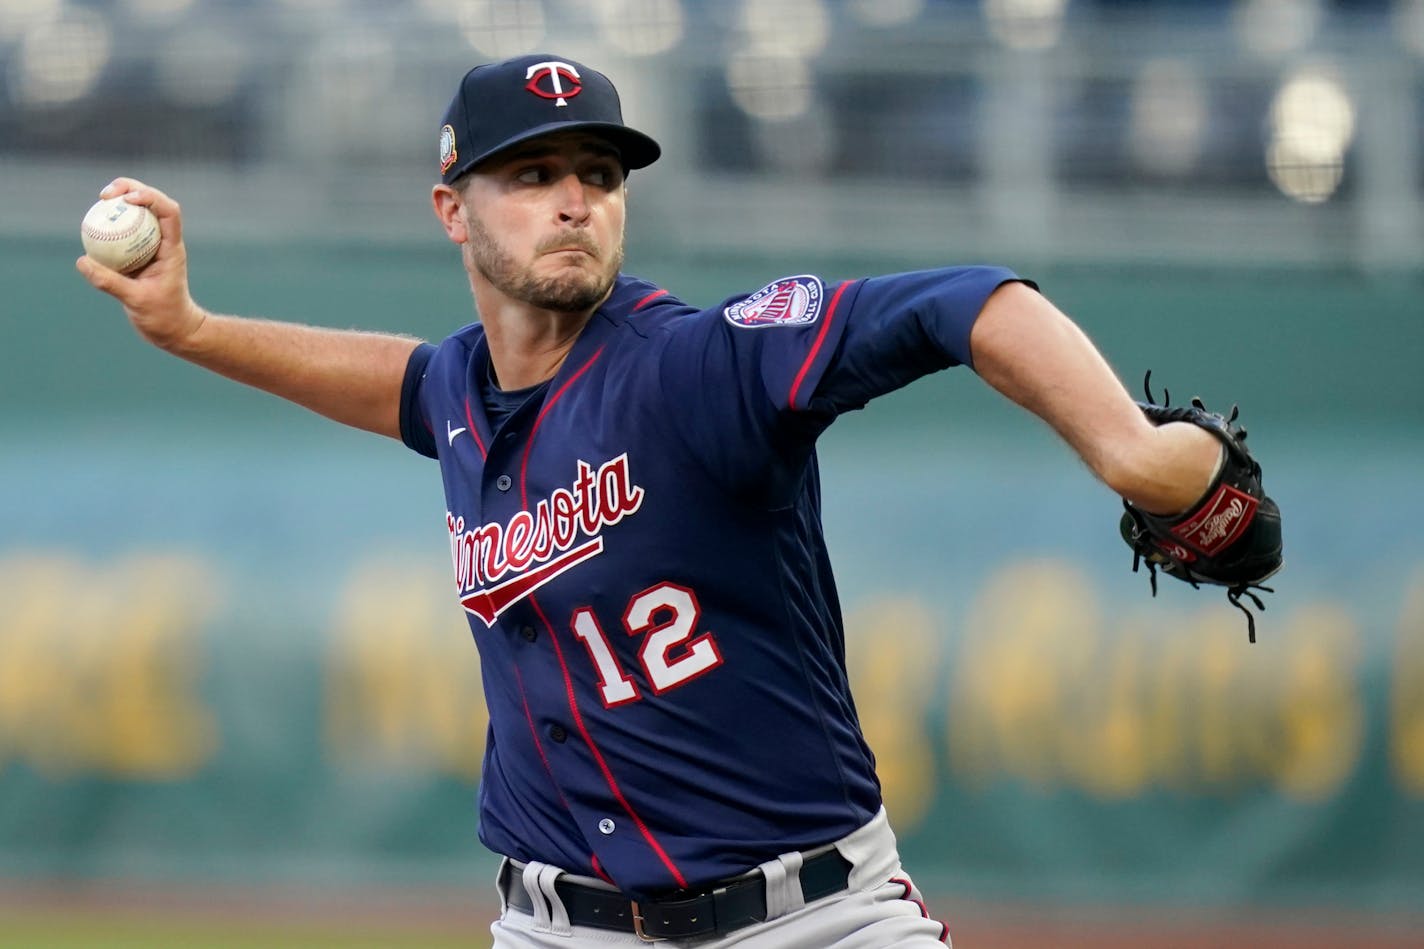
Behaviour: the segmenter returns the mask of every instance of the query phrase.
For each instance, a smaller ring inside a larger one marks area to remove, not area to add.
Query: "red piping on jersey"
[[[529,434],[520,470],[521,504],[524,510],[528,510],[526,477],[529,461],[536,434],[546,415],[574,382],[595,363],[605,349],[601,346],[586,363],[575,372],[543,406]]]
[[[476,444],[483,460],[487,457],[487,452],[485,446],[480,438],[479,434],[472,417],[469,397],[467,395],[465,402],[465,411],[469,433]]]
[[[598,765],[609,788],[618,802],[671,875],[680,888],[687,888],[687,881],[639,815],[635,812],[619,787],[607,763],[591,737],[578,706],[572,678],[561,648],[558,635],[532,593],[527,600],[549,633],[564,680],[570,711],[577,729]],[[601,346],[586,363],[576,371],[544,405],[529,434],[520,473],[521,504],[527,511],[527,472],[529,459],[538,429],[548,413],[574,382],[596,362],[604,350]]]
[[[617,886],[614,882],[604,870],[596,854],[590,856],[592,868],[597,877],[612,885]]]
[[[668,293],[667,289],[659,289],[643,298],[636,303],[631,311],[637,311],[654,300]]]
[[[793,383],[789,394],[788,407],[793,411],[798,411],[796,400],[800,387],[816,358],[831,326],[838,304],[845,289],[850,285],[850,280],[841,283],[835,292],[828,307],[821,329],[811,349]]]
[[[913,897],[913,885],[906,879],[892,877],[889,882],[901,885],[905,890],[905,894],[902,898],[912,903],[918,907],[923,918],[940,923],[941,931],[939,938],[939,942],[946,942],[949,934],[948,925],[932,918],[924,901]]]
[[[554,778],[551,766],[539,737],[528,702],[519,668],[515,664],[514,669],[517,684],[526,718],[540,758],[560,801],[567,810],[571,810],[557,782]]]
[[[578,707],[572,679],[563,655],[555,630],[535,598],[531,594],[529,602],[549,632],[564,679],[567,697],[575,725],[598,765],[609,788],[622,808],[634,822],[641,835],[672,875],[679,888],[687,888],[687,881],[639,815],[635,812],[619,787],[607,763],[591,737]]]

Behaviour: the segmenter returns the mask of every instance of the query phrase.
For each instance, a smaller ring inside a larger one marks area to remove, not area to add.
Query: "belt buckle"
[[[666,937],[660,937],[650,936],[646,934],[643,928],[643,922],[644,918],[640,907],[638,901],[630,901],[632,912],[632,919],[633,929],[636,936],[640,941],[651,943],[662,941],[666,941]]]

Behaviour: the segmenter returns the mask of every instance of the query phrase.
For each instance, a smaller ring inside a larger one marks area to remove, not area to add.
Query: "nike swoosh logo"
[[[460,434],[468,430],[466,427],[451,429],[449,420],[447,420],[447,436],[448,444],[452,446],[455,438]]]
[[[603,549],[602,537],[596,537],[588,542],[564,554],[558,558],[487,589],[478,591],[462,598],[461,603],[466,610],[480,618],[488,627],[492,627],[496,618],[510,607],[579,563],[601,553]]]

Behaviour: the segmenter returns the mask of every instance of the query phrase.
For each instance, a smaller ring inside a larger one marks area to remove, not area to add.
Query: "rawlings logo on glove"
[[[1208,555],[1215,555],[1235,540],[1252,521],[1258,504],[1256,499],[1223,483],[1214,495],[1199,506],[1197,515],[1171,530],[1172,535],[1184,543],[1194,547]]]
[[[1125,500],[1120,530],[1134,554],[1133,571],[1146,561],[1154,596],[1157,568],[1196,587],[1204,583],[1227,587],[1228,600],[1247,615],[1249,640],[1255,642],[1254,615],[1240,601],[1244,595],[1261,611],[1266,606],[1252,590],[1274,591],[1261,583],[1282,567],[1282,551],[1279,508],[1261,487],[1261,468],[1245,447],[1246,430],[1234,424],[1239,411],[1234,405],[1228,417],[1207,411],[1200,399],[1193,398],[1189,406],[1171,407],[1165,390],[1163,403],[1157,403],[1150,390],[1150,371],[1143,382],[1147,401],[1138,403],[1145,415],[1156,425],[1180,421],[1200,425],[1221,440],[1226,450],[1222,466],[1200,502],[1183,514],[1168,518],[1143,511]]]

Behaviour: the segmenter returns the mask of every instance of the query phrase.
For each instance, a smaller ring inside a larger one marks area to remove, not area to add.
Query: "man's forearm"
[[[420,342],[413,338],[354,330],[343,330],[206,313],[200,327],[167,349],[175,355],[228,378],[267,391],[344,424],[400,439],[399,409],[402,383],[409,356]]]
[[[1158,428],[1146,419],[1087,336],[1049,301],[1023,284],[1004,284],[989,298],[971,334],[975,369],[991,386],[1048,422],[1102,481],[1130,502],[1152,513],[1171,514],[1187,510],[1206,491],[1221,460],[1221,443],[1196,425],[1170,424]]]

